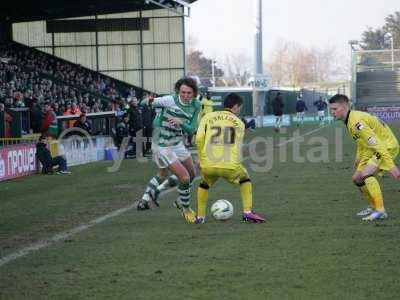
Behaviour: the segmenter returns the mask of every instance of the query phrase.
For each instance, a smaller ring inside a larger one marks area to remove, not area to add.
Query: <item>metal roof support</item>
[[[146,5],[147,4],[151,3],[174,12],[175,13],[181,16],[191,17],[190,16],[190,5],[186,1],[180,0],[145,0]],[[183,9],[183,13],[176,8],[178,7],[182,7]]]

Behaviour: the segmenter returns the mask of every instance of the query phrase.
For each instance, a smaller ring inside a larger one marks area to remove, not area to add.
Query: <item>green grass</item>
[[[235,215],[230,221],[220,222],[210,219],[202,226],[185,224],[171,204],[176,194],[172,192],[163,198],[159,209],[145,212],[131,211],[56,244],[0,267],[0,299],[253,299],[365,299],[369,298],[398,299],[400,291],[400,241],[399,236],[400,222],[399,183],[388,177],[380,179],[390,220],[369,224],[362,223],[354,214],[366,205],[351,181],[351,165],[355,148],[352,141],[343,133],[343,161],[335,163],[335,127],[331,126],[306,137],[300,148],[300,153],[317,156],[317,144],[309,145],[312,138],[323,135],[329,142],[329,163],[299,163],[292,160],[293,144],[287,144],[288,161],[281,163],[277,147],[273,151],[273,168],[267,173],[250,172],[251,160],[246,161],[253,182],[254,208],[268,216],[268,223],[259,225],[240,223],[240,201],[238,188],[221,181],[210,192],[210,202],[222,198],[230,200],[235,206]],[[154,171],[154,166],[126,160],[118,173],[108,173],[105,168],[111,164],[104,162],[73,168],[72,176],[36,176],[0,184],[0,243],[29,232],[34,240],[64,230],[121,206],[127,205],[139,196],[146,181]],[[290,137],[293,129],[279,135],[267,129],[259,131],[255,135],[274,137],[275,145]],[[10,247],[2,250],[2,256],[16,249]],[[55,224],[56,230],[50,231],[45,228]],[[311,131],[314,127],[306,127],[301,132]],[[397,133],[400,126],[394,126]]]

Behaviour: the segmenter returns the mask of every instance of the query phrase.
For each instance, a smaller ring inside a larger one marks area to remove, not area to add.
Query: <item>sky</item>
[[[264,61],[268,61],[279,41],[295,41],[306,47],[324,48],[328,46],[334,47],[339,55],[349,55],[348,41],[361,39],[362,32],[366,30],[368,26],[375,28],[384,25],[386,16],[400,9],[400,0],[266,0],[262,0],[263,12],[263,49]],[[191,16],[186,21],[186,34],[197,41],[196,48],[201,49],[205,55],[222,62],[227,55],[234,54],[245,54],[252,59],[254,48],[254,0],[199,0],[191,5]]]

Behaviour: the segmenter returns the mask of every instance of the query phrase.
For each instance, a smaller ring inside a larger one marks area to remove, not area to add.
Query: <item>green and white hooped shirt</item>
[[[153,133],[152,142],[159,147],[166,147],[178,145],[183,139],[183,131],[187,134],[192,134],[197,130],[198,124],[198,116],[201,109],[201,105],[199,101],[194,98],[187,104],[183,103],[178,95],[169,95],[159,98],[155,98],[151,104],[156,110],[156,116],[153,122]],[[171,118],[179,119],[183,122],[181,126],[178,127],[173,125],[167,121]],[[148,99],[142,101],[143,104],[148,104]]]

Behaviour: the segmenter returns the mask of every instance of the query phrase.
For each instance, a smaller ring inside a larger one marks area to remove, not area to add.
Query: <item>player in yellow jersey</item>
[[[214,101],[210,100],[210,96],[208,92],[201,98],[201,107],[200,120],[207,114],[211,112],[213,112],[213,102]]]
[[[350,110],[348,97],[344,95],[338,94],[329,99],[331,113],[335,118],[343,120],[350,134],[357,144],[357,150],[354,162],[354,172],[352,179],[355,185],[359,187],[362,193],[367,199],[369,203],[369,207],[356,214],[362,216],[365,221],[379,220],[387,218],[387,214],[384,207],[383,198],[380,186],[375,176],[378,175],[383,175],[384,171],[388,171],[395,179],[400,179],[400,172],[394,161],[399,151],[399,143],[389,127],[383,122],[368,113],[354,110]]]
[[[196,139],[196,144],[198,151],[200,163],[200,173],[202,179],[198,189],[198,207],[196,223],[201,224],[205,222],[207,202],[209,189],[219,178],[223,178],[233,184],[240,185],[240,190],[243,208],[243,220],[247,222],[260,223],[265,222],[265,219],[252,211],[252,183],[246,170],[241,163],[241,149],[245,127],[243,122],[238,117],[243,101],[239,95],[231,93],[224,100],[224,110],[209,113],[203,117],[198,128]]]
[[[198,99],[200,102],[201,106],[201,110],[198,116],[198,123],[200,123],[200,120],[207,114],[211,112],[213,112],[213,103],[210,99],[209,101],[209,94],[207,91],[204,95],[200,95],[199,94]],[[191,134],[187,135],[186,142],[186,146],[190,148],[193,147],[193,142],[194,138],[192,138],[196,135],[196,131],[194,134]]]

